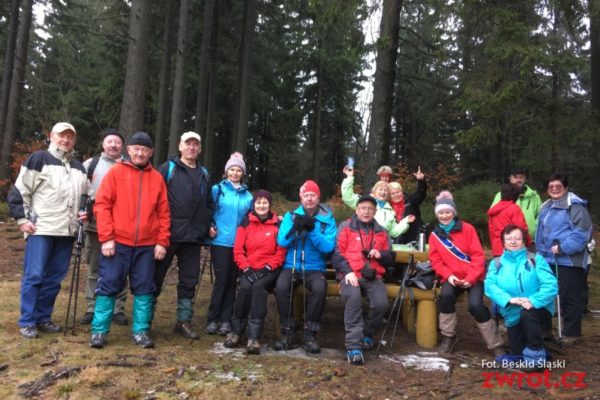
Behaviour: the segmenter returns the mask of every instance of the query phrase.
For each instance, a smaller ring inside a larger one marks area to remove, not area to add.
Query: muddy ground
[[[459,340],[454,357],[442,359],[430,349],[421,349],[405,331],[399,331],[392,346],[386,346],[378,357],[371,352],[364,367],[350,366],[343,357],[343,305],[338,297],[328,299],[320,342],[324,349],[322,356],[308,356],[298,350],[287,353],[272,352],[269,347],[275,339],[274,318],[276,305],[271,297],[262,355],[247,357],[242,350],[226,351],[222,345],[223,337],[202,335],[200,341],[189,341],[172,334],[175,308],[175,276],[170,274],[167,287],[161,296],[152,331],[157,347],[152,350],[137,349],[130,341],[128,327],[113,326],[108,347],[102,350],[90,349],[87,344],[89,337],[88,327],[77,325],[76,335],[44,335],[36,340],[23,340],[18,333],[19,284],[21,275],[24,241],[12,221],[0,224],[0,380],[0,398],[83,399],[176,399],[199,398],[222,399],[254,398],[273,399],[468,399],[517,397],[521,399],[554,398],[600,399],[600,313],[589,313],[584,322],[584,339],[568,348],[551,347],[556,361],[561,365],[543,375],[513,375],[513,386],[506,383],[500,387],[497,379],[510,378],[511,371],[482,367],[482,360],[492,361],[463,302],[459,307]],[[211,282],[208,270],[203,278],[195,308],[194,325],[200,329],[205,325]],[[70,282],[69,274],[56,304],[55,320],[63,325]],[[590,277],[592,291],[591,310],[600,309],[600,268],[595,268]],[[78,314],[82,313],[85,266],[83,264]],[[426,360],[439,369],[423,370]]]

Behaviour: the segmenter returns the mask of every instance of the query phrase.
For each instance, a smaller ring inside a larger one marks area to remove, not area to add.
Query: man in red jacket
[[[153,168],[149,161],[153,153],[153,142],[146,132],[136,132],[129,141],[127,149],[130,159],[116,165],[106,174],[96,196],[94,211],[97,222],[98,238],[101,245],[101,254],[99,264],[99,278],[96,290],[97,297],[91,329],[92,334],[89,346],[102,349],[106,344],[106,338],[109,331],[116,294],[123,290],[129,275],[130,289],[134,297],[132,315],[133,341],[142,348],[154,348],[154,343],[148,334],[152,317],[153,300],[155,289],[154,279],[155,260],[164,259],[169,244],[170,232],[170,214],[165,183],[161,174]]]
[[[345,304],[344,321],[346,333],[345,343],[347,351],[346,356],[349,363],[356,365],[364,364],[363,350],[371,350],[373,346],[373,334],[382,324],[388,305],[386,288],[382,279],[386,270],[384,266],[393,263],[393,254],[390,250],[390,242],[387,232],[373,219],[378,205],[376,201],[371,195],[364,195],[359,198],[356,209],[356,214],[349,219],[341,223],[338,229],[337,245],[332,260],[333,265],[336,270],[340,282],[341,296]],[[362,296],[363,292],[367,296],[369,303],[369,314],[363,324],[362,307]]]

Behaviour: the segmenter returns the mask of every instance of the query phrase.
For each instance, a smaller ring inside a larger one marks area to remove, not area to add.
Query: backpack
[[[435,284],[436,278],[436,274],[432,267],[431,262],[426,261],[416,263],[414,271],[407,280],[406,285],[419,288],[423,290],[428,290],[433,288]]]
[[[95,155],[92,159],[92,160],[87,171],[87,177],[90,182],[91,182],[93,175],[93,173],[100,159],[100,155]]]

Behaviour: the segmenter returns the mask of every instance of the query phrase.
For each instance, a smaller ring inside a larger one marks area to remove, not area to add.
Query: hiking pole
[[[73,335],[75,335],[77,300],[79,289],[80,268],[82,255],[82,248],[84,247],[85,235],[84,224],[82,220],[79,220],[79,225],[77,238],[75,248],[75,259],[73,265],[73,269],[66,315],[65,320],[65,325],[62,333],[66,336],[67,331],[71,329]],[[80,199],[80,204],[79,213],[85,212],[87,208],[89,199],[87,195],[82,195]],[[71,313],[71,303],[73,302],[72,324],[69,329],[69,317]]]
[[[390,343],[390,347],[394,346],[393,345],[393,341],[395,337],[403,303],[406,290],[406,284],[410,275],[410,272],[413,267],[414,261],[414,255],[411,253],[409,257],[407,269],[403,278],[403,281],[401,285],[402,290],[400,298],[398,311],[397,313],[393,331]]]
[[[376,353],[378,356],[382,343],[384,346],[388,343],[384,340],[388,328],[397,306],[399,307],[397,311],[398,315],[400,314],[403,300],[404,298],[404,293],[411,263],[413,258],[412,253],[409,257],[409,263],[405,271],[399,288],[398,293],[395,299],[390,312],[389,317],[384,328],[380,339],[377,346]],[[394,333],[395,335],[395,328]],[[393,337],[392,340],[393,343]]]
[[[300,267],[302,272],[303,290],[303,312],[304,338],[305,354],[307,351],[307,335],[306,312],[306,290],[305,267],[305,251],[304,251],[306,236],[307,232],[302,236],[301,245],[302,249],[301,250]]]
[[[298,238],[298,234],[296,231],[295,234],[293,244],[294,249],[293,254],[293,260],[291,273],[290,280],[290,292],[288,308],[287,321],[287,332],[284,334],[288,335],[290,334],[291,322],[292,306],[294,286],[294,277],[296,268],[297,246]],[[288,349],[286,345],[284,350],[287,351]],[[290,344],[286,339],[286,343]]]
[[[560,287],[559,272],[558,265],[557,254],[554,254],[554,265],[556,278],[557,280],[558,290],[556,298],[557,302],[557,309],[558,331],[558,343],[559,347],[562,343],[562,319],[561,312],[560,291]],[[552,246],[559,246],[559,241],[555,239],[552,243]]]
[[[195,288],[195,291],[193,299],[192,304],[195,304],[198,293],[199,288],[201,284],[202,279],[208,260],[208,258],[209,246],[201,246],[204,248],[204,252],[206,255],[202,261],[200,270],[199,279],[197,284]]]

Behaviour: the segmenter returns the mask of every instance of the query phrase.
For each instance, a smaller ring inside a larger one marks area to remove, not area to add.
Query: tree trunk
[[[251,52],[252,48],[257,15],[256,0],[246,0],[244,8],[244,17],[242,38],[241,42],[239,60],[237,105],[235,114],[234,127],[234,132],[233,151],[239,151],[245,154],[246,150],[249,112],[250,94],[250,78],[252,62]]]
[[[319,164],[320,160],[319,155],[319,150],[321,146],[321,136],[322,114],[323,79],[323,62],[320,58],[317,74],[317,96],[315,104],[315,116],[314,139],[314,144],[312,166],[312,179],[318,182],[319,180]]]
[[[129,40],[122,106],[119,124],[119,129],[125,137],[129,137],[136,131],[143,130],[144,126],[144,119],[147,63],[148,53],[149,22],[150,12],[150,0],[132,0],[129,25]]]
[[[600,123],[600,0],[589,0],[590,28],[590,40],[591,62],[591,84],[592,108],[597,122]]]
[[[17,39],[19,20],[19,10],[20,0],[13,0],[11,9],[9,27],[5,53],[2,80],[0,87],[0,149],[1,149],[7,115],[6,113],[8,105],[14,62],[14,56]]]
[[[11,163],[14,140],[16,136],[17,129],[20,113],[20,101],[24,80],[29,44],[29,37],[31,24],[33,0],[23,0],[21,17],[19,23],[16,50],[9,97],[6,114],[6,118],[2,149],[0,156],[0,179],[11,179]]]
[[[199,66],[195,119],[194,130],[203,137],[204,148],[207,149],[206,144],[207,103],[208,89],[209,84],[208,80],[210,64],[210,46],[213,26],[213,22],[217,17],[214,12],[216,0],[206,0],[204,8],[202,31]]]
[[[159,165],[165,161],[167,145],[166,140],[167,114],[169,98],[170,76],[173,47],[172,45],[175,21],[176,7],[176,1],[169,1],[167,5],[167,12],[165,18],[163,44],[164,51],[160,70],[157,118],[155,132],[155,149],[153,161],[155,165]]]
[[[186,89],[186,60],[189,37],[189,28],[191,16],[191,0],[181,0],[179,19],[178,40],[177,47],[173,97],[171,113],[169,144],[169,154],[173,154],[178,151],[179,137],[183,133]]]
[[[217,77],[217,62],[219,31],[219,2],[215,2],[214,17],[212,24],[211,42],[209,46],[210,50],[208,54],[209,59],[208,84],[206,106],[206,126],[205,141],[202,153],[204,155],[203,160],[204,165],[212,171],[213,164],[213,155],[216,151],[213,147],[214,139],[214,127],[216,103]],[[219,175],[213,174],[213,181]]]
[[[380,28],[380,34],[377,45],[376,68],[374,76],[372,109],[371,122],[369,130],[369,138],[366,177],[366,187],[370,187],[376,178],[375,173],[378,167],[389,162],[389,149],[391,130],[391,123],[397,54],[399,35],[400,12],[402,0],[384,0]]]

